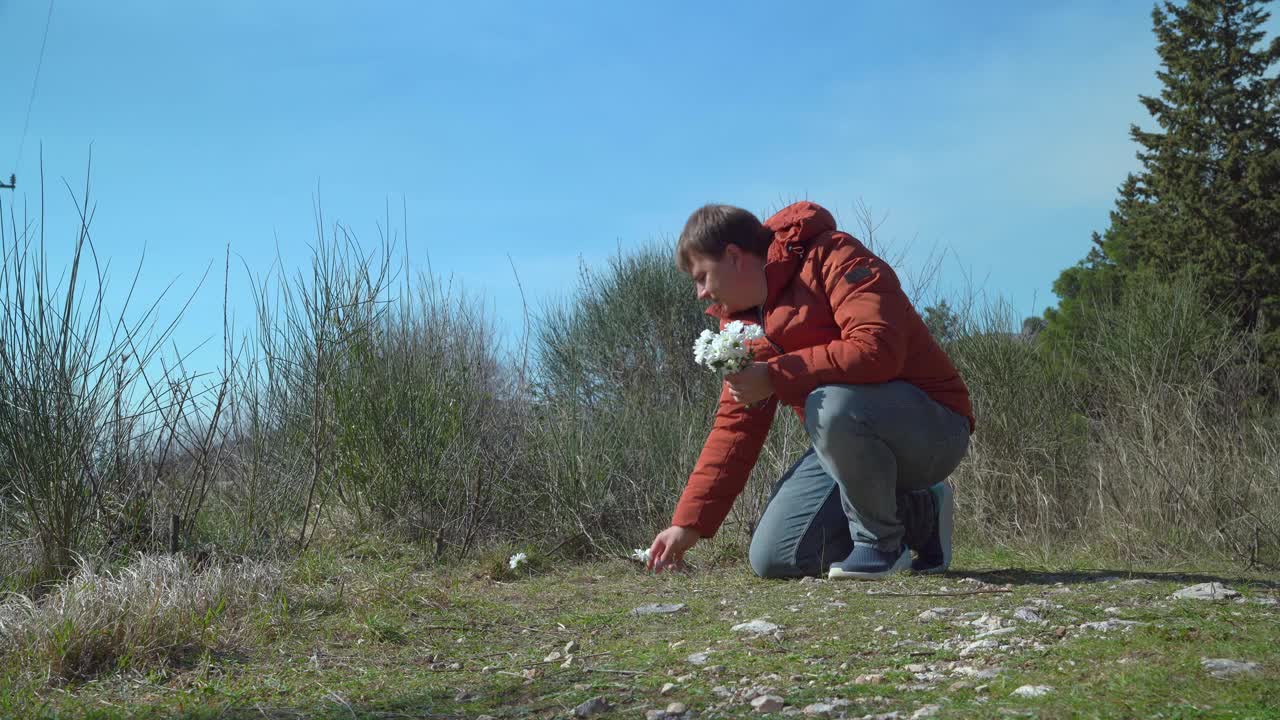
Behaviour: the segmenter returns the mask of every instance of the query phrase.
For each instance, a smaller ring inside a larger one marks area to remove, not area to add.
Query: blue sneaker
[[[954,506],[953,492],[949,485],[943,482],[930,487],[928,491],[932,494],[936,513],[936,521],[935,530],[930,536],[917,550],[918,555],[911,565],[913,572],[925,574],[935,574],[945,572],[949,567],[952,555],[952,537]]]
[[[832,564],[828,573],[828,579],[873,579],[885,577],[908,568],[911,564],[911,554],[906,546],[900,546],[897,551],[882,551],[873,546],[855,543],[854,549],[845,560]]]

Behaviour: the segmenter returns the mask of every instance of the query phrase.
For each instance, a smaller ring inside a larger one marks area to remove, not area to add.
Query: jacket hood
[[[815,203],[804,201],[787,206],[763,223],[774,233],[774,238],[768,250],[765,267],[767,286],[766,306],[773,306],[781,292],[798,272],[811,241],[819,236],[836,231],[836,221],[829,211]]]
[[[787,206],[765,221],[764,225],[774,233],[774,239],[769,251],[769,260],[775,260],[775,253],[795,252],[793,245],[805,246],[815,237],[827,232],[835,231],[837,227],[834,218],[830,212],[816,203],[805,201]]]

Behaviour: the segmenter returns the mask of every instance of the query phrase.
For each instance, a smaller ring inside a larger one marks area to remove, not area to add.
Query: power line
[[[49,29],[54,7],[54,0],[50,0],[38,61],[24,121],[23,130],[17,155],[16,165],[20,165],[27,135],[32,108],[37,91],[38,83],[45,53]]]

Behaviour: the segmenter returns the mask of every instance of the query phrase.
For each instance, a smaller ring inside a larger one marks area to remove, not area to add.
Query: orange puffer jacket
[[[776,395],[750,409],[735,402],[724,385],[715,421],[674,513],[672,525],[688,527],[709,538],[717,531],[749,477],[768,432],[779,401],[791,406],[803,421],[806,397],[821,384],[868,384],[902,380],[914,384],[939,403],[969,418],[971,433],[975,424],[967,387],[906,296],[893,269],[852,236],[837,230],[833,215],[815,203],[799,202],[783,209],[764,223],[775,235],[766,257],[767,299],[763,307],[727,316],[722,306],[712,305],[707,313],[720,318],[722,328],[733,319],[762,325],[767,336],[752,347],[757,361],[766,361]]]

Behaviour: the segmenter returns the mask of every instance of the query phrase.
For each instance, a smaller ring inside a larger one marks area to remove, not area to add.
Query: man
[[[699,298],[714,301],[707,312],[726,324],[734,319],[761,325],[766,336],[753,348],[756,361],[740,372],[726,377],[715,421],[668,528],[655,536],[648,565],[656,571],[681,565],[686,550],[718,530],[756,462],[779,401],[791,406],[802,419],[813,445],[777,483],[751,542],[750,563],[761,577],[780,578],[822,574],[835,578],[880,578],[910,567],[918,572],[944,572],[950,563],[952,495],[944,481],[966,453],[974,422],[968,389],[905,295],[893,270],[852,236],[838,230],[830,212],[811,202],[789,205],[763,224],[749,211],[725,205],[707,205],[691,214],[676,246],[676,264],[693,278]]]

